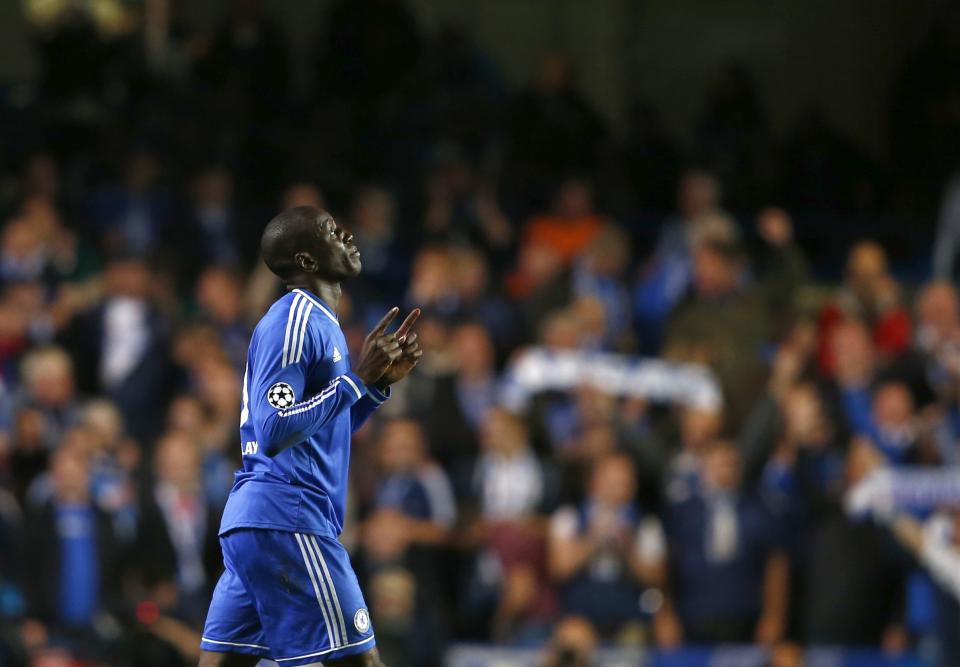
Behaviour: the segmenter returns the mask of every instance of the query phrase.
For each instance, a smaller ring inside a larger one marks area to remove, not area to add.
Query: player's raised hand
[[[394,334],[401,345],[401,356],[394,361],[376,384],[382,387],[394,383],[407,376],[418,363],[423,354],[416,332],[411,332],[411,328],[422,312],[419,308],[415,308],[409,314]]]
[[[373,330],[366,336],[355,372],[365,384],[371,384],[378,383],[394,361],[398,360],[402,355],[402,346],[396,334],[385,334],[386,329],[400,310],[396,306],[387,312]]]

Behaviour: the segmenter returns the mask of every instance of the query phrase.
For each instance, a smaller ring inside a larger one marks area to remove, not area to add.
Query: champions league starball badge
[[[271,386],[267,392],[267,399],[269,404],[273,407],[279,409],[284,409],[292,406],[295,402],[295,395],[291,386],[286,383],[280,382]]]

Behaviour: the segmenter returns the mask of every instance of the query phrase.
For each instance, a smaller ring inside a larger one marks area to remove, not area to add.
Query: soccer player
[[[212,598],[202,637],[200,667],[248,667],[267,657],[284,667],[319,664],[380,666],[371,621],[347,552],[337,539],[343,527],[352,434],[390,394],[390,385],[408,375],[422,355],[416,334],[409,330],[421,311],[414,309],[394,333],[385,332],[400,309],[392,308],[366,337],[356,366],[351,370],[346,341],[335,314],[343,281],[361,272],[360,255],[349,234],[327,213],[311,207],[295,207],[280,214],[268,224],[261,239],[261,253],[268,267],[283,280],[290,291],[273,304],[251,335],[243,384],[240,435],[243,462],[226,505],[219,532],[225,567]]]

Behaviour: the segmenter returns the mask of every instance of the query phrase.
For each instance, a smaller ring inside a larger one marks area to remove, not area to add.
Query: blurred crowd
[[[38,83],[0,88],[0,665],[194,665],[209,594],[220,572],[218,520],[239,461],[240,381],[251,327],[283,288],[256,256],[259,233],[275,212],[298,204],[329,208],[362,249],[363,274],[345,287],[339,318],[353,347],[389,306],[420,307],[421,365],[354,440],[350,513],[343,537],[361,577],[384,660],[390,666],[438,664],[445,646],[458,641],[551,646],[546,664],[587,666],[598,643],[657,648],[739,643],[768,647],[775,665],[799,665],[808,644],[870,646],[892,654],[914,650],[937,664],[960,666],[960,490],[910,507],[878,491],[878,480],[955,471],[960,464],[960,300],[954,282],[960,235],[960,185],[948,181],[960,155],[958,53],[944,20],[906,65],[891,111],[891,167],[869,159],[814,110],[779,139],[767,127],[761,93],[741,64],[722,69],[688,143],[669,137],[652,102],[635,102],[625,132],[615,132],[579,88],[570,62],[548,55],[536,82],[511,90],[494,60],[456,25],[426,35],[400,1],[334,1],[317,34],[315,80],[305,93],[292,84],[286,37],[255,0],[237,0],[213,35],[192,31],[176,10],[113,30],[81,3],[33,19],[33,37],[44,66]]]

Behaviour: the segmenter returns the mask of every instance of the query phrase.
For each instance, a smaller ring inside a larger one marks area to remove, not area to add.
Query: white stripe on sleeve
[[[306,330],[309,320],[310,314],[314,306],[312,303],[307,303],[307,306],[303,316],[298,339],[299,337],[296,355],[293,361],[298,363],[301,361],[302,357],[305,335]]]
[[[302,297],[298,294],[296,294],[291,302],[288,313],[288,318],[285,332],[281,366],[282,367],[286,366],[290,341],[290,337],[292,325],[296,309]]]
[[[287,355],[286,365],[290,365],[294,362],[295,352],[297,348],[299,339],[303,313],[307,304],[307,300],[301,299],[298,305],[292,329],[292,333],[289,347]]]

